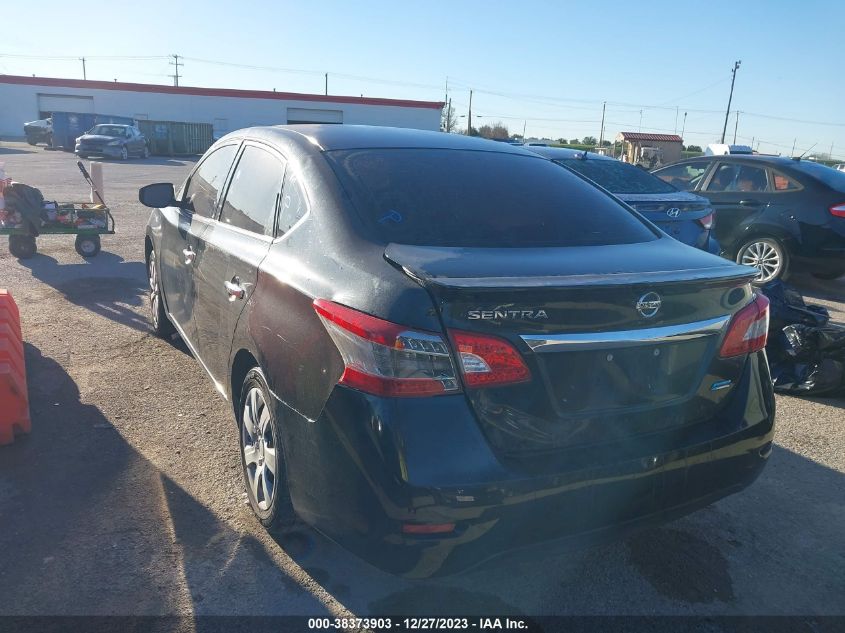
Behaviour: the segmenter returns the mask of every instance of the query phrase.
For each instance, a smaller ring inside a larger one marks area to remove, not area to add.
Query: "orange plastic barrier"
[[[0,290],[0,445],[8,444],[14,441],[16,433],[28,433],[31,429],[31,422],[29,412],[25,362],[18,307],[11,295],[5,290]]]

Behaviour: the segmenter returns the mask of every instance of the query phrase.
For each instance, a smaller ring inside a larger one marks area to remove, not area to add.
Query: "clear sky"
[[[528,136],[580,138],[586,135],[599,136],[602,102],[608,101],[605,139],[625,131],[683,132],[688,145],[717,141],[723,127],[733,62],[742,59],[731,109],[740,111],[737,142],[760,144],[760,151],[790,154],[794,140],[800,152],[818,142],[813,152],[828,153],[833,142],[833,156],[845,159],[845,3],[841,0],[708,0],[704,2],[652,1],[453,1],[403,2],[399,0],[348,1],[154,0],[95,4],[50,0],[4,0],[2,12],[3,35],[0,39],[0,73],[82,78],[82,63],[75,58],[86,56],[88,79],[171,83],[167,54],[184,55],[181,85],[323,93],[325,71],[330,93],[443,101],[447,91],[460,115],[467,112],[469,89],[473,87],[473,124],[501,121],[520,134],[525,123]],[[735,119],[731,113],[727,136],[732,141]]]

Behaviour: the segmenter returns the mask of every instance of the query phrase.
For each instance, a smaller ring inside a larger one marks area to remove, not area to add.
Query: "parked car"
[[[510,548],[561,538],[598,538],[687,513],[743,488],[757,478],[771,451],[776,406],[764,351],[769,303],[752,289],[753,270],[674,241],[612,196],[572,173],[524,149],[465,136],[366,126],[307,125],[248,129],[227,135],[210,148],[181,186],[158,182],[140,189],[139,201],[152,208],[145,239],[153,329],[163,337],[177,331],[234,410],[249,504],[264,526],[285,530],[298,517],[385,570],[416,576],[457,571]]]
[[[546,147],[528,148],[581,175],[610,192],[635,209],[672,237],[680,241],[718,255],[720,251],[719,243],[711,237],[713,210],[708,199],[688,192],[682,191],[654,176],[641,168],[598,154],[564,148]]]
[[[653,174],[676,187],[709,197],[716,212],[714,233],[726,254],[738,262],[759,268],[758,282],[765,283],[777,278],[785,278],[791,270],[803,270],[823,279],[833,279],[845,275],[845,174],[814,162],[781,157],[760,155],[742,156],[729,155],[688,159],[657,170]]]
[[[28,144],[34,146],[40,143],[45,143],[50,147],[52,144],[52,118],[48,118],[24,123],[24,128],[25,136]]]
[[[118,124],[97,124],[86,133],[76,139],[75,152],[81,159],[93,155],[115,158],[125,160],[132,156],[147,158],[150,154],[146,138],[135,126]]]

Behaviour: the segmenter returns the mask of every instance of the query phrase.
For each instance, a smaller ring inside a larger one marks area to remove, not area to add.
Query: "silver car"
[[[97,124],[86,133],[76,139],[75,152],[80,158],[86,158],[91,155],[101,156],[125,160],[132,156],[147,158],[150,154],[146,139],[136,126],[131,125],[111,124]]]

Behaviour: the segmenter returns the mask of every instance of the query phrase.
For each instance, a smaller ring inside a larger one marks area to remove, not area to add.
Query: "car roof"
[[[684,164],[693,161],[697,161],[704,160],[712,162],[717,160],[748,163],[758,162],[787,167],[794,165],[799,160],[782,156],[765,155],[729,154],[727,155],[703,156],[693,157],[672,163],[659,169],[664,169],[673,165]]]
[[[530,151],[550,159],[574,159],[597,160],[616,160],[614,158],[596,153],[583,150],[577,150],[569,148],[545,146],[536,146],[524,145]]]
[[[476,137],[417,129],[376,126],[336,124],[298,124],[247,128],[233,133],[224,138],[236,137],[260,139],[270,143],[285,145],[293,144],[321,151],[382,148],[411,148],[452,149],[506,153],[536,157],[536,155],[520,147]]]

